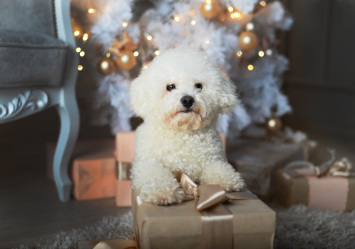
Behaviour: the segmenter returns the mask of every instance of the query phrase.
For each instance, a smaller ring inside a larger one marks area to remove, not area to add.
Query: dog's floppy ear
[[[142,74],[134,80],[131,84],[130,89],[130,103],[131,107],[137,116],[144,118],[144,113],[147,113],[146,109],[147,107],[148,94],[146,90],[147,90],[144,83],[145,79],[144,74]]]
[[[228,113],[232,112],[235,108],[237,104],[238,101],[236,91],[236,87],[232,81],[221,72],[220,73],[220,90],[218,98],[218,102],[220,109],[220,113]]]

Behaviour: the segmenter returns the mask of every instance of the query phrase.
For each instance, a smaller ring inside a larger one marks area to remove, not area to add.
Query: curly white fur
[[[156,57],[150,65],[132,84],[130,89],[131,105],[136,113],[144,119],[144,123],[137,129],[137,141],[132,171],[133,188],[139,192],[142,199],[157,205],[165,205],[181,201],[183,197],[183,192],[173,176],[173,172],[180,170],[186,172],[193,180],[202,184],[219,184],[227,191],[241,190],[244,185],[243,180],[227,161],[222,150],[222,143],[216,128],[216,124],[219,114],[228,113],[234,110],[237,103],[234,84],[227,78],[204,52],[196,49],[185,49],[181,48],[168,50]],[[182,111],[188,110],[180,101],[183,96],[190,96],[194,98],[194,103],[187,113]],[[175,89],[168,91],[167,85],[175,84]],[[202,84],[202,90],[194,86],[198,83]]]

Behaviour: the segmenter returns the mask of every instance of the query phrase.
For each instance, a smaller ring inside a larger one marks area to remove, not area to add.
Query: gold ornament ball
[[[266,128],[268,132],[273,134],[281,130],[282,128],[282,120],[281,122],[280,118],[276,117],[273,117],[268,120],[267,120],[266,124]]]
[[[117,60],[116,61],[119,67],[125,70],[129,70],[133,68],[137,63],[136,61],[136,57],[134,56],[133,52],[126,50],[127,51],[123,51],[121,56],[117,56]]]
[[[98,61],[97,68],[98,70],[101,74],[106,75],[113,73],[116,69],[116,65],[113,59],[105,57],[103,57]]]
[[[252,32],[250,31],[245,31],[241,33],[238,40],[239,45],[242,50],[249,51],[253,49],[257,46],[258,42],[257,36]]]
[[[216,17],[220,11],[220,7],[217,1],[211,1],[209,2],[205,2],[201,3],[200,10],[201,14],[206,18],[210,19]]]

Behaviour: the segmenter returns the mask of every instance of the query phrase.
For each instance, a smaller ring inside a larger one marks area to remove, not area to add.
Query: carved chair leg
[[[64,202],[69,201],[72,187],[72,183],[68,175],[68,171],[70,160],[71,155],[77,139],[79,128],[79,114],[75,99],[71,101],[70,105],[63,104],[56,107],[58,112],[60,116],[61,124],[60,134],[56,149],[53,165],[54,178],[59,196],[60,200]]]

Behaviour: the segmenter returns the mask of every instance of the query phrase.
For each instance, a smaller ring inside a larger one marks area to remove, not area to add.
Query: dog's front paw
[[[179,203],[183,201],[184,194],[183,190],[180,188],[171,189],[169,188],[164,188],[160,189],[150,189],[152,190],[145,189],[140,192],[140,196],[142,200],[156,205],[164,205],[164,206],[175,203]]]

